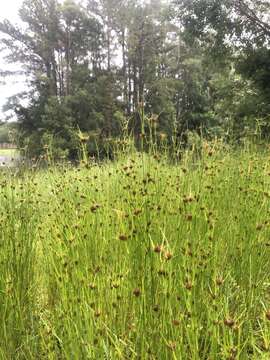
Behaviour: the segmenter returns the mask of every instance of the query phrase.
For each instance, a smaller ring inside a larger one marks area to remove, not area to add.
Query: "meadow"
[[[80,166],[60,165],[38,170],[35,166],[26,171],[1,170],[0,178],[0,359],[88,359],[233,360],[270,359],[270,206],[270,153],[268,148],[255,150],[248,148],[235,150],[215,144],[205,143],[199,155],[192,150],[183,152],[181,160],[172,163],[165,154],[125,153],[117,161],[100,164],[83,162]]]
[[[0,156],[13,156],[17,155],[17,151],[18,150],[14,149],[0,148]]]

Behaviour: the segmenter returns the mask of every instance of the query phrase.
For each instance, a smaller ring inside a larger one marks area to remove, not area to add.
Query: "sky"
[[[2,111],[2,107],[7,102],[7,98],[20,92],[25,89],[25,83],[21,77],[12,77],[10,78],[0,79],[0,121],[4,119],[4,115]],[[13,23],[19,22],[18,15],[18,10],[22,4],[22,0],[7,0],[1,5],[0,18],[0,22],[4,19],[8,19]],[[2,55],[0,51],[0,70],[19,70],[19,64],[6,64],[3,58],[3,53]],[[3,81],[5,84],[1,84]]]

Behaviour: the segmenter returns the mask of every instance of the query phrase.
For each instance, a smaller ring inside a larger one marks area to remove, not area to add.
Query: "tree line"
[[[133,0],[87,0],[83,1],[67,0],[63,2],[56,0],[24,0],[19,12],[21,22],[19,26],[7,20],[0,22],[1,46],[7,53],[6,61],[20,63],[27,77],[28,90],[11,98],[5,108],[14,110],[18,121],[18,141],[20,146],[27,148],[31,155],[42,154],[47,145],[51,144],[57,156],[77,157],[79,134],[85,134],[89,151],[94,152],[94,143],[99,142],[101,147],[104,142],[119,137],[125,124],[136,137],[142,132],[142,112],[155,127],[155,132],[170,139],[174,135],[181,142],[191,130],[210,137],[220,136],[236,141],[245,135],[259,131],[262,136],[268,136],[269,131],[270,89],[270,51],[269,47],[270,27],[270,1],[230,0],[174,0],[170,1],[154,0],[147,1]]]

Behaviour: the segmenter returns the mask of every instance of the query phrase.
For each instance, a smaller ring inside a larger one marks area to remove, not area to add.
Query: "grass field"
[[[270,152],[236,151],[216,151],[207,146],[200,159],[194,160],[194,155],[186,153],[179,164],[173,165],[162,158],[133,153],[115,162],[87,168],[62,167],[24,173],[17,177],[8,172],[2,173],[0,183],[0,318],[0,359],[170,359],[185,360],[270,359],[270,205]]]
[[[18,151],[17,153],[17,149],[1,149],[0,147],[0,156],[13,156],[17,155]]]

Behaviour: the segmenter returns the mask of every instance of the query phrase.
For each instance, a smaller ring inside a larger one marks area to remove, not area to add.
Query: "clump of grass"
[[[76,168],[67,167],[51,168],[41,171],[31,171],[18,178],[2,176],[0,195],[1,232],[0,243],[0,315],[4,327],[0,331],[0,353],[3,358],[86,359],[244,359],[267,359],[270,349],[270,295],[269,268],[270,264],[269,221],[270,173],[268,153],[249,151],[229,151],[215,144],[204,144],[195,161],[192,150],[182,155],[182,160],[175,165],[159,154],[150,155],[134,153],[120,157],[118,161],[98,166],[93,164]]]
[[[35,190],[31,181],[22,182],[14,180],[12,177],[8,179],[3,177],[0,183],[0,195],[1,199],[0,212],[0,224],[1,228],[0,235],[0,317],[1,321],[0,340],[0,353],[3,358],[16,358],[23,353],[25,357],[30,357],[35,353],[36,346],[36,333],[38,330],[38,314],[35,309],[38,295],[36,284],[36,248],[35,235],[37,223],[40,219],[34,205],[35,197]]]

